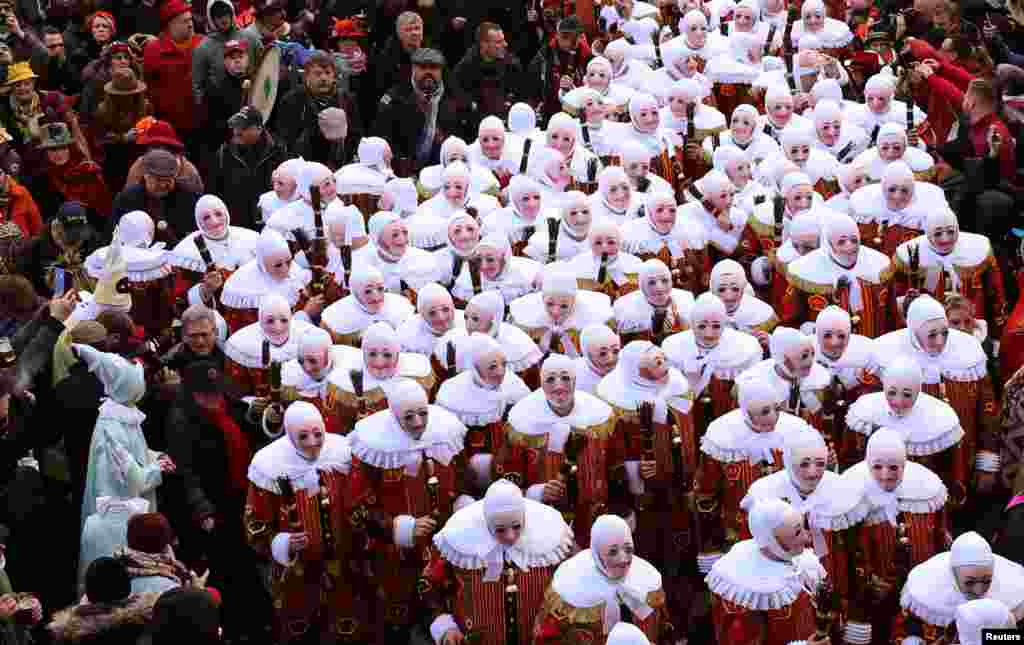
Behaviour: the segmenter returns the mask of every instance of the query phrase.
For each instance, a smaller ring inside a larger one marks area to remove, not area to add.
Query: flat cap
[[[146,153],[143,157],[143,169],[144,173],[155,177],[166,178],[171,178],[176,177],[178,170],[178,161],[175,155],[165,150],[159,149],[155,149]]]
[[[429,48],[420,48],[413,52],[411,56],[411,62],[413,65],[434,66],[445,66],[445,59],[442,53],[437,50]]]

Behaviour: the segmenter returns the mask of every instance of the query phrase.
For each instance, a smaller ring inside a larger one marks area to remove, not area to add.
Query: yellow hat
[[[11,85],[24,80],[38,78],[27,61],[12,64],[8,69],[7,79],[4,85]]]
[[[97,306],[120,309],[126,311],[130,309],[132,305],[131,294],[120,292],[117,287],[119,281],[126,277],[127,264],[123,257],[122,250],[122,244],[116,232],[107,250],[103,272],[96,286],[94,293],[94,300]]]

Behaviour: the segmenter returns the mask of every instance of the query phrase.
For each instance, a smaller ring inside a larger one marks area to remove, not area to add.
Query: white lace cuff
[[[872,635],[872,625],[869,623],[861,623],[850,621],[844,627],[843,640],[850,645],[867,645],[871,643]]]
[[[443,640],[446,633],[450,630],[459,630],[458,626],[454,620],[451,614],[442,614],[433,620],[430,626],[431,637],[437,645],[443,645]]]
[[[271,544],[271,552],[274,560],[283,566],[288,567],[292,565],[296,561],[296,557],[291,556],[289,552],[289,541],[291,534],[282,532],[274,537]]]
[[[699,573],[705,575],[709,573],[715,563],[722,557],[722,553],[718,552],[713,553],[697,554],[697,564]]]
[[[393,535],[395,544],[400,547],[409,548],[413,547],[415,542],[415,525],[416,521],[414,517],[410,515],[399,515],[394,520],[394,528]]]
[[[925,641],[921,638],[916,636],[911,636],[903,639],[902,644],[900,645],[927,645]]]
[[[979,451],[976,456],[975,465],[976,469],[983,472],[992,473],[999,472],[1001,465],[1001,459],[1000,455],[990,451]]]

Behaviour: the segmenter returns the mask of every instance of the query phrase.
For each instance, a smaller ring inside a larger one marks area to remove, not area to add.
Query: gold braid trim
[[[777,316],[773,314],[772,316],[765,321],[753,327],[754,330],[770,333],[778,326],[779,322]]]
[[[551,615],[560,623],[592,625],[602,623],[604,612],[604,603],[588,608],[580,608],[572,606],[563,600],[559,594],[549,587],[546,591],[543,605],[547,612]]]
[[[932,167],[926,170],[912,172],[915,180],[924,182],[935,183],[937,175],[937,168],[933,165]]]
[[[583,290],[599,292],[602,286],[595,279],[587,278],[578,278],[577,280],[579,289]],[[624,285],[616,285],[617,288],[623,288],[629,285],[633,285],[634,286],[638,284],[638,274],[634,273],[625,273],[626,281]],[[606,282],[614,283],[609,276]]]
[[[721,133],[725,131],[726,127],[718,127],[714,128],[702,129],[695,128],[695,137],[697,141],[703,142],[705,139]]]
[[[337,389],[336,398],[338,404],[345,407],[354,408],[359,405],[359,400],[354,393],[340,389]],[[378,387],[364,393],[362,399],[365,403],[367,407],[375,405],[386,398],[386,395],[382,389]]]
[[[806,293],[813,294],[818,294],[831,297],[834,290],[834,285],[812,282],[799,277],[792,273],[787,276],[792,287]]]
[[[509,443],[515,445],[529,449],[542,449],[546,447],[548,440],[548,434],[534,435],[529,435],[509,428],[506,435]]]
[[[774,224],[768,224],[763,222],[752,213],[748,218],[747,224],[759,237],[770,237],[774,239],[775,232],[775,228]]]
[[[339,334],[327,327],[323,327],[331,334],[334,344],[343,345],[357,348],[361,348],[361,340],[362,332],[358,331],[347,334]]]
[[[956,266],[956,270],[962,282],[967,282],[979,276],[987,270],[991,268],[999,268],[991,251],[984,260],[975,266],[968,267]]]
[[[613,413],[605,422],[595,425],[579,428],[573,428],[573,432],[590,438],[599,439],[607,439],[613,434],[616,427],[616,418]]]
[[[811,294],[818,294],[833,297],[834,285],[814,282],[801,278],[794,274],[790,273],[787,277],[791,285],[803,292]],[[862,277],[860,278],[870,285],[880,285],[890,281],[895,274],[896,268],[891,261],[889,266],[880,273],[877,281],[872,281]]]

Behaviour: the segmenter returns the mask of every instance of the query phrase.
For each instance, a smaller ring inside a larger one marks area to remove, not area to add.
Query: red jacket
[[[156,118],[170,122],[178,133],[190,132],[200,127],[200,113],[192,97],[192,54],[204,38],[200,35],[194,35],[188,48],[178,48],[167,34],[163,33],[159,38],[149,42],[144,49],[143,62],[145,80],[148,86],[148,95],[154,107]]]
[[[10,221],[18,225],[26,238],[36,237],[40,234],[43,226],[41,215],[35,201],[27,189],[8,176],[7,180],[9,203],[6,209],[0,210],[0,221]]]

